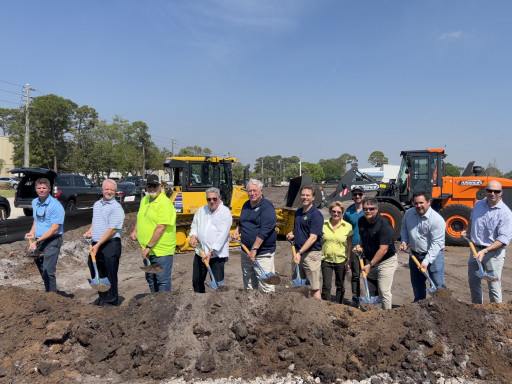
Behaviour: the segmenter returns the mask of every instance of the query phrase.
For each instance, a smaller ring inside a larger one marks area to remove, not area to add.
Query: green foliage
[[[339,180],[346,173],[348,165],[357,165],[358,161],[356,157],[347,153],[344,153],[337,158],[323,159],[319,160],[319,164],[322,168],[324,172],[325,176],[324,180]]]
[[[325,174],[322,167],[318,164],[303,162],[302,165],[303,174],[307,174],[312,177],[313,181],[317,183],[321,182],[325,178]]]
[[[298,156],[284,157],[279,155],[275,156],[268,156],[257,158],[254,169],[254,173],[257,178],[264,182],[272,181],[275,184],[287,179],[299,176],[299,167],[298,165],[300,160]]]
[[[180,150],[176,156],[183,157],[208,156],[211,156],[212,152],[208,147],[203,148],[199,146],[189,146],[181,149]]]
[[[368,162],[373,165],[377,167],[379,167],[385,164],[388,164],[388,159],[384,154],[383,152],[379,151],[375,151],[370,154],[370,155],[368,159]]]
[[[234,163],[232,167],[232,177],[233,181],[244,181],[244,165],[241,163]]]
[[[512,170],[508,172],[503,174],[502,176],[503,178],[512,179]]]
[[[455,166],[450,163],[444,163],[444,176],[450,176],[455,177],[460,176],[460,168]]]

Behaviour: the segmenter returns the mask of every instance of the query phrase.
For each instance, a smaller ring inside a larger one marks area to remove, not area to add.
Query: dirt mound
[[[391,310],[362,312],[352,308],[305,298],[301,290],[288,290],[272,295],[233,289],[222,293],[194,294],[179,291],[148,295],[132,300],[125,307],[101,308],[79,303],[72,299],[21,288],[1,286],[0,338],[1,350],[0,382],[7,382],[7,378],[15,378],[17,382],[69,382],[88,375],[115,376],[115,382],[129,382],[135,379],[160,380],[181,376],[187,379],[233,377],[249,378],[277,373],[284,376],[291,370],[297,374],[311,372],[325,382],[334,382],[336,378],[361,380],[386,371],[394,380],[436,381],[436,376],[492,379],[501,382],[512,382],[512,321],[510,304],[474,306],[443,296]]]

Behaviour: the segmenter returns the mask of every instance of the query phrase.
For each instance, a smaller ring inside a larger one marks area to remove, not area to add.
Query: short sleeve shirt
[[[381,262],[393,256],[396,252],[394,245],[394,229],[388,221],[379,214],[378,214],[374,222],[370,224],[364,216],[359,219],[358,225],[365,259],[370,261],[379,249],[381,245],[388,245],[388,250],[381,260]]]
[[[52,224],[59,224],[59,228],[57,235],[63,235],[63,226],[65,217],[65,213],[64,209],[59,201],[50,195],[49,195],[43,204],[40,201],[38,197],[32,201],[33,216],[35,223],[35,237],[38,238],[42,236],[51,228]]]
[[[157,225],[161,224],[166,226],[164,232],[158,241],[152,247],[150,253],[159,256],[166,256],[174,254],[176,245],[176,211],[170,199],[166,197],[165,193],[162,193],[152,201],[150,201],[150,195],[145,196],[141,201],[139,210],[137,216],[137,236],[140,244],[144,249],[152,237],[155,229]]]
[[[323,216],[319,210],[313,205],[307,212],[303,212],[303,208],[299,208],[296,212],[294,226],[295,245],[300,249],[306,242],[311,234],[315,234],[318,236],[315,242],[309,249],[309,251],[317,251],[322,249],[322,245],[321,241],[322,237],[324,220]]]

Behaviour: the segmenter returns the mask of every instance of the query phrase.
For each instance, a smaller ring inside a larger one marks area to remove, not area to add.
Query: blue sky
[[[109,120],[118,115],[132,122],[139,120],[146,122],[156,145],[169,147],[174,136],[177,149],[191,145],[210,147],[215,155],[232,154],[244,164],[254,164],[256,158],[264,155],[301,156],[302,160],[312,162],[349,153],[358,157],[360,166],[368,166],[367,157],[375,150],[383,151],[392,163],[398,164],[400,151],[407,149],[446,148],[448,162],[463,167],[472,159],[484,167],[493,162],[504,172],[512,170],[511,142],[512,52],[510,41],[512,34],[512,0],[417,1],[355,0],[243,0],[51,1],[29,0],[3,3],[0,30],[2,38],[2,58],[0,66],[0,107],[18,107],[23,85],[28,82],[33,89],[32,96],[52,93],[95,108],[103,119]]]

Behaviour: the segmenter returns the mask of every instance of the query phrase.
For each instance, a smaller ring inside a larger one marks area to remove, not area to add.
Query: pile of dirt
[[[129,382],[135,379],[160,380],[177,377],[185,379],[235,377],[247,378],[275,374],[286,376],[288,372],[313,374],[324,382],[334,382],[336,378],[361,380],[384,371],[397,381],[436,381],[437,376],[477,378],[505,382],[512,382],[512,306],[508,304],[475,306],[463,303],[447,295],[431,298],[418,304],[409,304],[390,311],[360,311],[352,308],[306,298],[302,290],[288,289],[272,295],[233,289],[221,293],[197,294],[180,291],[158,293],[131,300],[126,306],[114,308],[100,308],[80,303],[67,297],[4,285],[0,288],[1,300],[0,327],[0,383],[14,377],[17,382],[71,382],[79,377],[115,375],[115,382]]]

